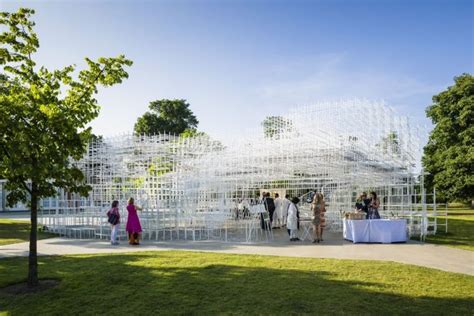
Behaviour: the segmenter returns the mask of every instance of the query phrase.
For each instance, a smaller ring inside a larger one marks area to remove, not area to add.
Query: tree
[[[281,116],[267,116],[262,123],[265,138],[274,138],[278,139],[283,133],[293,131],[293,125],[292,121],[288,119]]]
[[[205,137],[209,138],[209,136],[204,132],[198,131],[197,129],[191,128],[193,129],[187,129],[180,133],[180,138],[184,139],[185,138],[201,137]]]
[[[69,66],[59,70],[50,71],[44,67],[37,68],[33,56],[39,47],[39,41],[33,29],[35,25],[31,18],[35,10],[21,8],[16,13],[0,12],[0,24],[4,32],[0,34],[0,64],[4,71],[1,81],[0,98],[0,176],[7,180],[6,188],[9,192],[7,202],[11,205],[21,201],[28,203],[31,211],[31,225],[29,255],[28,286],[38,285],[37,244],[37,219],[38,201],[42,198],[54,196],[57,188],[87,196],[90,187],[85,184],[83,173],[74,165],[74,160],[78,160],[87,152],[86,148],[91,136],[91,129],[86,125],[97,116],[100,108],[95,97],[99,85],[110,86],[121,83],[128,75],[124,68],[133,63],[122,55],[115,58],[99,58],[97,62],[86,58],[87,68],[75,74],[75,66]]]
[[[186,130],[180,134],[179,138],[182,140],[188,138],[200,138],[200,140],[201,144],[205,144],[214,150],[223,150],[225,147],[222,143],[221,141],[210,138],[212,137],[205,132],[199,131],[196,129],[188,129]]]
[[[433,96],[433,104],[427,108],[426,113],[435,126],[430,134],[428,143],[424,148],[424,155],[422,161],[425,170],[428,174],[425,179],[428,188],[435,188],[439,196],[450,201],[457,200],[472,201],[474,194],[474,79],[472,75],[466,73],[454,78],[455,84],[437,95]]]
[[[199,123],[196,117],[189,108],[190,105],[183,99],[167,100],[169,99],[163,99],[150,102],[149,107],[150,111],[137,119],[134,128],[134,133],[137,135],[153,135],[165,132],[178,135],[190,129],[195,129]]]

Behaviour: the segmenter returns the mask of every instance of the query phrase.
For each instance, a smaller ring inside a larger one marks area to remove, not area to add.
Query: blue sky
[[[149,101],[162,98],[186,98],[200,121],[199,129],[218,137],[238,134],[241,130],[257,126],[265,116],[283,114],[291,107],[310,104],[318,101],[352,97],[384,100],[399,112],[407,114],[420,124],[430,124],[423,114],[433,95],[451,85],[453,77],[464,72],[474,73],[473,56],[473,1],[450,0],[438,1],[354,1],[269,1],[205,0],[185,1],[0,1],[0,10],[13,11],[22,6],[34,8],[37,12],[35,19],[41,47],[37,55],[38,63],[54,69],[75,63],[81,68],[84,57],[114,56],[122,53],[134,61],[129,79],[119,86],[100,90],[98,98],[103,109],[92,125],[96,134],[111,135],[131,131],[136,118],[146,112]]]

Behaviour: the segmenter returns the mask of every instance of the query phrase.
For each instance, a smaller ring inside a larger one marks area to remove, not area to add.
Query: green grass
[[[0,219],[0,245],[4,245],[29,241],[30,225],[28,221],[24,221],[4,219]],[[38,240],[41,239],[50,238],[56,235],[42,232],[38,232]]]
[[[113,314],[127,315],[174,314],[261,314],[276,315],[300,314],[401,315],[436,315],[440,314],[461,315],[471,315],[474,307],[474,277],[426,268],[390,262],[275,257],[268,256],[236,255],[175,251],[120,254],[40,257],[40,277],[60,279],[60,286],[41,293],[21,295],[0,294],[0,310],[15,315],[90,315]],[[26,259],[22,258],[0,259],[0,287],[22,281],[26,273]]]
[[[448,215],[474,215],[474,209],[469,208],[465,207],[449,207],[448,210]]]
[[[428,236],[427,235],[426,242],[438,244],[467,250],[474,251],[474,210],[460,207],[450,207],[448,210],[448,233],[445,232],[445,226],[439,226],[437,234]],[[444,225],[444,217],[437,220]]]

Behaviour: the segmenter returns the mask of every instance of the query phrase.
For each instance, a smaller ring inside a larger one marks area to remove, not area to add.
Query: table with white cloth
[[[407,223],[405,219],[380,219],[358,220],[351,220],[345,219],[343,222],[343,235],[344,239],[352,241],[354,243],[386,243],[407,242]]]

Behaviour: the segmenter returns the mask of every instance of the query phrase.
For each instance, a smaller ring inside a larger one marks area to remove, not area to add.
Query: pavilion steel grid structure
[[[107,236],[108,226],[104,215],[113,200],[119,201],[124,213],[127,199],[132,196],[143,209],[141,215],[145,238],[156,239],[213,238],[249,241],[272,238],[268,232],[259,232],[258,213],[262,211],[261,205],[254,205],[261,192],[277,192],[303,198],[300,209],[303,216],[309,216],[309,205],[304,197],[310,191],[322,192],[326,198],[328,230],[341,231],[343,212],[352,211],[357,195],[364,191],[376,191],[381,201],[380,213],[384,217],[407,217],[410,235],[426,235],[428,226],[427,207],[424,189],[420,184],[417,164],[421,156],[421,130],[406,117],[397,115],[394,110],[383,103],[364,100],[345,100],[336,102],[324,102],[313,105],[291,109],[286,115],[268,117],[262,125],[223,143],[204,134],[187,137],[164,134],[149,136],[128,134],[107,138],[98,138],[91,142],[87,154],[75,164],[83,171],[92,190],[86,199],[59,191],[59,200],[52,212],[45,212],[41,220],[49,229],[66,235]]]

